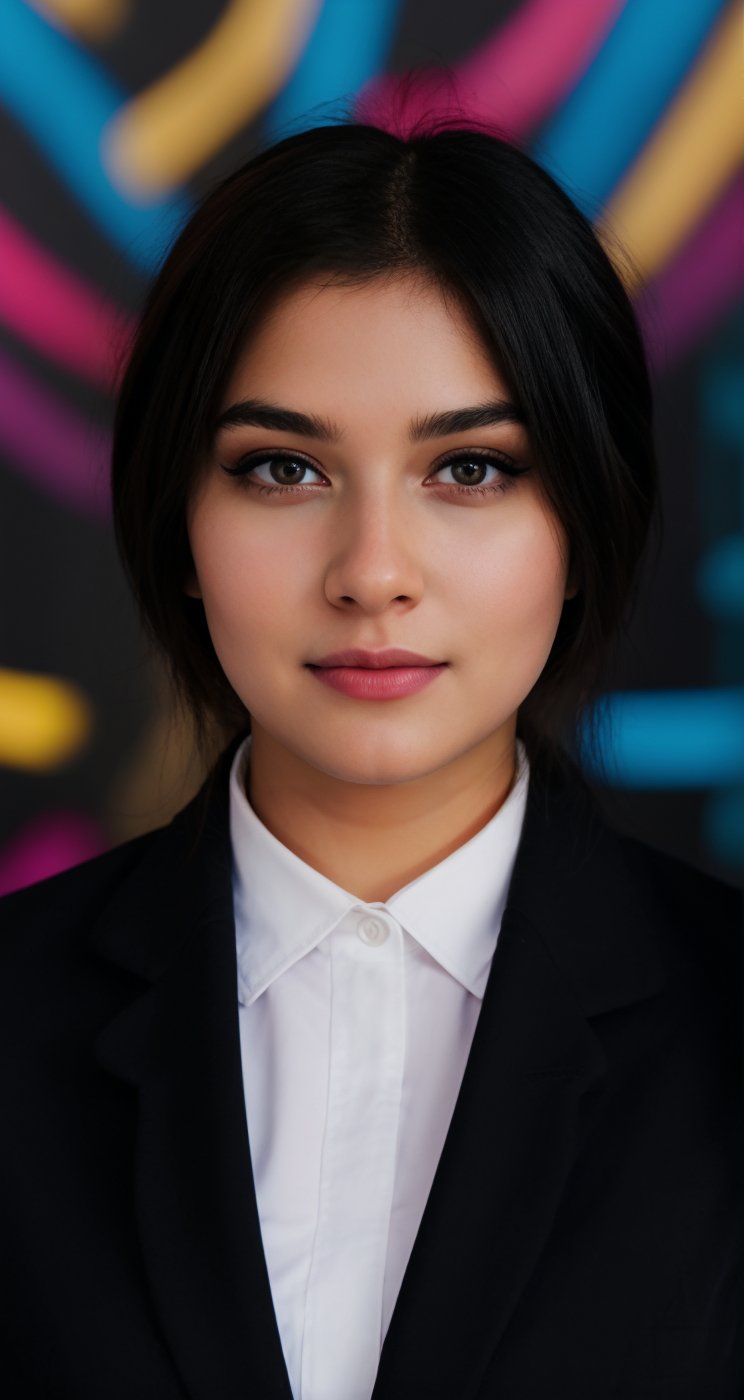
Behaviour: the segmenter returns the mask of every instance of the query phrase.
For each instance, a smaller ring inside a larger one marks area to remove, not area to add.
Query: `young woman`
[[[740,905],[735,889],[608,827],[572,755],[610,643],[626,617],[656,500],[649,380],[625,290],[587,221],[529,157],[488,132],[445,123],[403,138],[354,123],[305,131],[263,151],[208,196],[177,242],[151,289],[119,399],[112,467],[117,538],[139,605],[203,734],[216,721],[224,749],[199,795],[167,826],[3,901],[4,1168],[5,1364],[18,1396],[111,1400],[635,1400],[651,1397],[739,1400],[744,1392]]]

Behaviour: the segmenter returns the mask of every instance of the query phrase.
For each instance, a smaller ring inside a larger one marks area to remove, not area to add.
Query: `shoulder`
[[[181,899],[185,874],[205,863],[205,849],[218,850],[222,866],[229,845],[228,788],[230,762],[237,745],[237,738],[224,752],[193,797],[167,822],[72,868],[0,898],[0,961],[4,967],[27,963],[39,954],[56,952],[62,957],[85,946],[90,930],[115,908],[135,937],[143,915],[151,910],[154,900],[163,911]]]
[[[563,961],[584,1005],[597,1012],[644,999],[667,988],[672,998],[683,995],[699,1008],[709,1003],[712,1015],[723,1014],[732,1027],[741,1007],[744,984],[744,933],[742,892],[735,885],[645,841],[629,825],[626,805],[574,767],[541,780],[528,807],[523,835],[524,861],[514,869],[519,881],[514,904],[532,915],[556,958]]]
[[[38,966],[50,956],[65,961],[86,949],[90,932],[115,911],[136,938],[143,917],[151,911],[155,902],[163,912],[179,901],[186,873],[201,864],[207,833],[218,832],[210,838],[224,856],[224,845],[230,846],[227,822],[229,762],[233,744],[214,766],[195,795],[168,821],[80,864],[0,898],[0,967],[5,969]]]
[[[655,927],[664,931],[664,939],[670,960],[678,965],[682,963],[693,976],[712,973],[715,983],[727,983],[727,993],[740,1001],[744,987],[744,893],[740,888],[642,840],[615,832],[625,865],[631,878],[646,891],[649,905],[661,915]]]
[[[90,1032],[114,1013],[129,980],[101,959],[91,955],[90,940],[95,929],[143,865],[147,853],[157,849],[161,829],[137,837],[65,871],[0,898],[0,1081],[5,1085],[8,1073],[13,1084],[33,1082],[37,1074],[44,1076],[55,1062],[62,1066]],[[134,934],[141,925],[142,906],[128,926]]]
[[[649,913],[656,916],[661,926],[674,930],[681,943],[703,938],[731,949],[741,948],[744,940],[744,889],[739,885],[708,872],[691,862],[635,835],[625,807],[614,790],[608,791],[574,765],[563,779],[572,800],[568,810],[562,809],[559,814],[569,828],[575,826],[582,830],[587,846],[602,851],[595,871],[603,883],[605,897],[612,899],[630,890],[638,908],[645,906]]]
[[[19,952],[32,957],[49,937],[59,940],[89,926],[157,840],[164,827],[138,836],[80,864],[36,883],[0,897],[0,957],[5,965]]]
[[[698,922],[706,926],[719,928],[724,936],[730,936],[741,930],[744,907],[744,890],[682,859],[637,838],[615,832],[627,865],[650,884],[656,894],[687,923]]]

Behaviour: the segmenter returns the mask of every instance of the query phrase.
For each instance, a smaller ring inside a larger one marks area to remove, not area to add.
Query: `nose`
[[[393,602],[414,605],[422,596],[421,542],[399,493],[395,493],[392,489],[388,492],[363,493],[354,501],[348,501],[333,523],[333,534],[324,581],[326,598],[335,606],[349,607],[355,603],[362,611],[374,614],[382,612]]]

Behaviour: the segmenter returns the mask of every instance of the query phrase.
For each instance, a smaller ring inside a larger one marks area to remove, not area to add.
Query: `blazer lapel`
[[[639,890],[624,863],[619,844],[578,776],[544,787],[531,781],[525,821],[503,921],[463,1081],[424,1213],[383,1346],[373,1400],[396,1400],[403,1394],[426,1395],[427,1400],[473,1400],[496,1349],[545,1248],[573,1165],[591,1127],[592,1109],[607,1068],[606,1056],[590,1023],[593,1015],[653,994],[666,979],[664,961],[650,925],[649,891]]]
[[[235,742],[220,761],[210,802],[207,788],[166,828],[152,836],[144,859],[118,894],[90,940],[96,952],[137,975],[146,985],[97,1039],[97,1054],[104,1066],[136,1090],[139,1108],[135,1174],[136,1214],[144,1263],[161,1326],[187,1393],[196,1400],[291,1400],[291,1392],[273,1307],[254,1188],[244,1104],[237,1009],[237,978],[232,902],[227,783]]]

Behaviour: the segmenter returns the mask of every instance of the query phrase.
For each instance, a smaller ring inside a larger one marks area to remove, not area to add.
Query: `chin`
[[[358,736],[347,744],[337,742],[330,753],[303,755],[305,762],[338,781],[362,785],[391,786],[423,779],[457,756],[423,752],[403,736],[391,737],[389,742],[380,742],[379,736],[368,743],[358,743]]]

